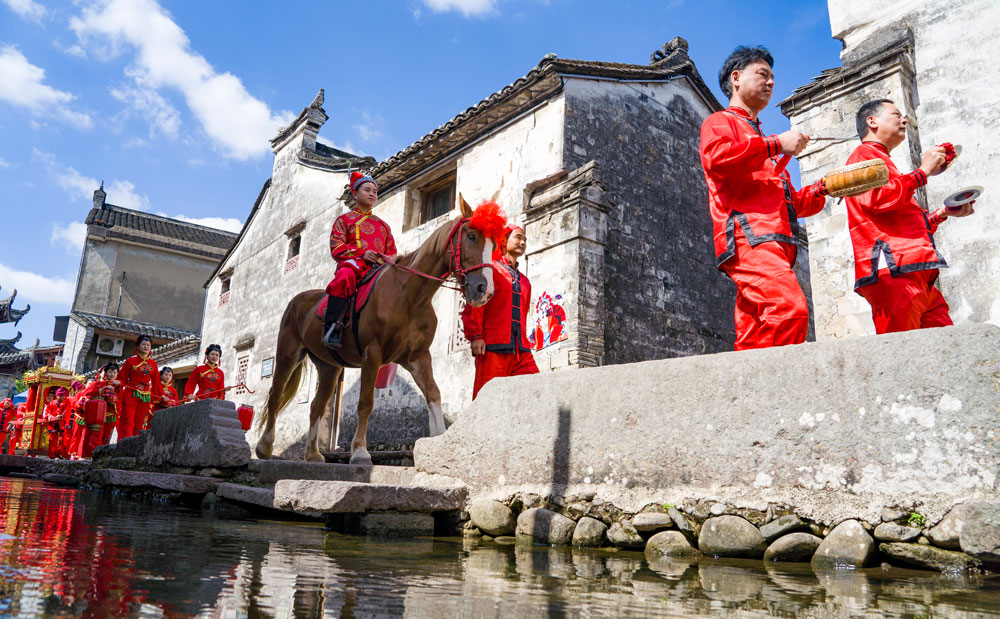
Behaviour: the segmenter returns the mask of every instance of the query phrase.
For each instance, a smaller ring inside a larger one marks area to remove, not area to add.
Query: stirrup
[[[324,335],[322,342],[328,350],[339,350],[342,345],[341,329],[343,328],[339,321],[334,323]]]

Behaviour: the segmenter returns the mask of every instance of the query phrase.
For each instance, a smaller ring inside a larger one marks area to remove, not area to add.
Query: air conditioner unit
[[[96,353],[99,355],[118,357],[122,356],[125,342],[124,338],[108,336],[98,336]]]

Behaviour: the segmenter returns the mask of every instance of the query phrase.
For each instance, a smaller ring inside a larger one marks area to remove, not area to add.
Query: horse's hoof
[[[358,465],[371,467],[373,465],[372,460],[366,449],[353,454],[352,455],[349,461],[349,464],[354,465]]]
[[[259,443],[256,447],[255,452],[259,459],[270,459],[272,455],[273,448],[263,448]]]
[[[326,462],[325,458],[322,454],[318,453],[306,453],[304,459],[305,461],[310,462],[317,462],[324,463]]]

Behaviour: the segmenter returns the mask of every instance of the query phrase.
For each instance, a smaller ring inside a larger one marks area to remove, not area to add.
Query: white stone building
[[[936,246],[951,268],[942,269],[939,283],[956,324],[975,322],[1000,323],[1000,247],[995,240],[1000,221],[997,199],[1000,186],[994,175],[1000,161],[997,137],[1000,132],[1000,106],[991,92],[999,69],[988,42],[1000,26],[1000,3],[993,0],[891,0],[875,6],[859,0],[828,0],[833,37],[843,41],[842,66],[824,72],[780,104],[783,112],[789,117],[793,128],[814,136],[855,136],[855,113],[864,102],[880,98],[892,99],[909,118],[907,141],[893,152],[893,161],[903,174],[919,166],[925,148],[947,141],[964,146],[963,154],[948,171],[932,179],[916,196],[928,210],[939,208],[947,195],[973,184],[986,188],[974,216],[946,221],[935,235]],[[853,291],[854,267],[845,203],[830,199],[824,212],[807,220],[816,336],[818,340],[875,333],[868,303]],[[842,166],[859,141],[837,144],[821,143],[809,147],[799,159],[803,185],[818,180],[829,169]]]
[[[230,399],[262,408],[269,389],[278,324],[286,303],[299,291],[325,287],[335,269],[328,246],[332,221],[347,209],[347,166],[370,168],[381,188],[376,213],[391,225],[401,253],[414,249],[455,213],[458,192],[474,205],[500,189],[499,201],[511,219],[525,225],[529,247],[521,268],[531,279],[535,299],[557,306],[551,320],[536,309],[529,323],[538,320],[536,360],[542,371],[729,350],[733,343],[732,284],[715,268],[704,178],[697,155],[700,122],[720,107],[687,55],[687,42],[678,37],[654,53],[647,65],[545,58],[525,75],[380,164],[322,145],[316,138],[326,118],[321,95],[272,141],[274,165],[236,243],[209,280],[201,344],[219,343],[224,351],[222,365],[231,383],[244,380],[255,393],[234,393]],[[474,366],[459,321],[461,301],[456,292],[441,290],[434,300],[439,326],[431,352],[446,416],[458,414],[470,399]],[[376,449],[405,447],[427,430],[423,398],[403,370],[392,387],[378,392],[368,440]],[[300,455],[308,417],[308,403],[315,388],[315,372],[311,367],[298,396],[278,420],[276,455]],[[357,393],[357,370],[347,371],[341,446],[352,436]]]

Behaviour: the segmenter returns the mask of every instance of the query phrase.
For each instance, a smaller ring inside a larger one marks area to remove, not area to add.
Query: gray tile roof
[[[119,238],[215,258],[221,257],[234,243],[237,235],[230,232],[143,212],[105,203],[103,206],[96,206],[89,212],[85,222],[89,226],[98,226],[107,229],[107,237]]]
[[[196,335],[195,331],[151,323],[137,320],[79,311],[71,312],[71,319],[86,327],[133,336],[146,335],[156,339],[173,341]]]

